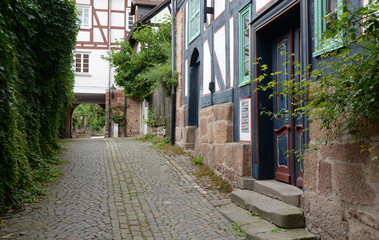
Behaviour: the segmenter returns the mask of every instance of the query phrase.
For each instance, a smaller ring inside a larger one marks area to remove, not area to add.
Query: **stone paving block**
[[[226,198],[212,192],[196,183],[193,173],[188,173],[187,157],[181,157],[169,158],[155,149],[150,148],[150,144],[123,138],[117,139],[79,139],[66,142],[67,149],[62,156],[67,162],[62,165],[63,175],[58,181],[51,184],[47,193],[47,197],[34,205],[33,211],[22,212],[18,217],[6,221],[5,227],[0,226],[0,236],[16,233],[15,239],[45,239],[49,238],[60,239],[197,239],[240,239],[235,231],[231,230],[231,224],[208,200],[221,200],[212,203],[218,206],[227,203]],[[27,233],[24,237],[17,235],[20,231]]]
[[[279,230],[274,232],[268,232],[257,234],[256,237],[257,240],[317,240],[318,238],[314,235],[308,232],[307,230],[303,229],[287,229],[283,231]]]

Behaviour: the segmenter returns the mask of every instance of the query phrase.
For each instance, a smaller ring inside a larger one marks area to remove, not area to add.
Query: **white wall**
[[[106,89],[108,89],[109,69],[109,65],[108,61],[101,59],[101,55],[106,55],[108,51],[104,50],[78,50],[75,52],[84,52],[90,54],[89,65],[89,75],[81,74],[75,74],[75,80],[74,93],[105,93]],[[114,74],[112,74],[111,79],[111,84],[114,83]]]

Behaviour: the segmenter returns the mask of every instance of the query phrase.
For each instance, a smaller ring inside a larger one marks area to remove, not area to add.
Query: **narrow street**
[[[231,224],[211,203],[210,199],[217,201],[225,197],[206,191],[194,182],[195,177],[187,173],[179,160],[167,157],[155,149],[150,148],[150,144],[123,138],[117,139],[83,139],[71,140],[63,145],[67,148],[62,156],[66,162],[61,165],[63,172],[62,176],[48,187],[46,194],[39,203],[32,204],[24,211],[15,215],[12,219],[7,219],[0,226],[0,238],[11,239],[239,239],[236,232],[231,229]]]

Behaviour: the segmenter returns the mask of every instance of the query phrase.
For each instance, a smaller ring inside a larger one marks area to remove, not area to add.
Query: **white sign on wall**
[[[251,109],[250,98],[240,99],[240,141],[251,141]]]
[[[113,137],[118,137],[118,123],[114,123],[113,129],[114,131]]]

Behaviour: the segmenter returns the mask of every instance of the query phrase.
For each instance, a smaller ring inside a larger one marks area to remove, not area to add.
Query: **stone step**
[[[254,213],[255,215],[260,216],[276,225],[280,227],[289,229],[294,228],[303,228],[305,225],[305,221],[303,213],[301,209],[288,204],[276,199],[274,199],[256,192],[247,190],[236,190],[230,195],[232,202],[236,205]]]
[[[248,239],[277,240],[315,240],[319,239],[316,236],[304,229],[284,229],[280,228],[258,216],[253,216],[251,212],[235,205],[232,203],[219,207],[219,211],[231,222],[237,224],[240,228],[242,232],[246,233]]]
[[[300,206],[300,198],[303,192],[298,188],[294,186],[287,184],[274,180],[256,180],[258,181],[254,181],[254,191],[270,197],[273,198],[278,199],[293,206],[298,207]]]

